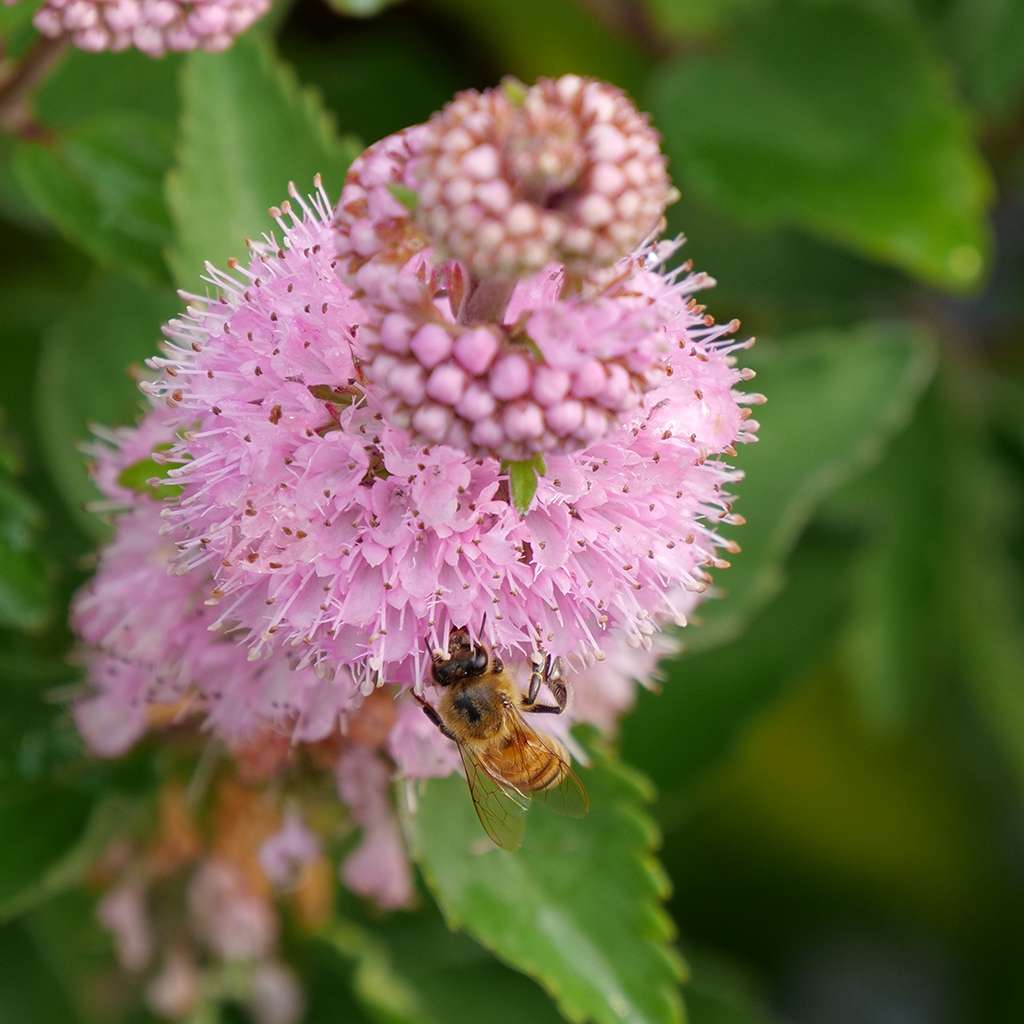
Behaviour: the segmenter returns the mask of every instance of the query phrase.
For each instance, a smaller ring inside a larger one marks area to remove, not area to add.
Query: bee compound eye
[[[504,672],[504,667],[503,662],[499,656],[495,654],[492,657],[492,670],[496,673]]]
[[[471,665],[474,672],[481,673],[486,670],[489,660],[488,651],[480,645],[475,645],[473,657]]]

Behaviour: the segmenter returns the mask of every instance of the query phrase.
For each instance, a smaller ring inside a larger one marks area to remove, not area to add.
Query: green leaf
[[[717,35],[727,28],[739,16],[768,6],[769,0],[688,0],[684,3],[674,0],[641,0],[653,22],[664,35],[686,40]]]
[[[649,62],[639,45],[624,32],[611,29],[602,19],[593,16],[576,0],[518,0],[514,3],[483,4],[476,0],[431,0],[431,5],[453,20],[457,20],[490,54],[493,63],[503,71],[530,83],[538,77],[573,73],[590,75],[610,81],[632,92],[640,85]]]
[[[684,196],[691,189],[723,209],[756,224],[794,224],[857,249],[936,284],[961,290],[978,282],[991,245],[985,215],[992,189],[988,174],[972,142],[966,113],[951,94],[948,76],[913,25],[881,13],[872,6],[799,1],[771,7],[738,26],[729,48],[714,56],[686,57],[658,71],[652,84],[651,103]]]
[[[146,457],[124,468],[118,476],[118,483],[122,486],[141,494],[145,494],[154,500],[161,501],[178,496],[181,492],[181,487],[173,484],[154,484],[155,480],[166,479],[174,468],[182,464],[178,462],[160,461],[152,457]],[[165,451],[171,447],[171,443],[163,443],[154,448],[154,453]]]
[[[352,17],[369,18],[377,15],[390,6],[397,2],[397,0],[327,0],[328,5],[334,10],[340,14]]]
[[[92,806],[74,791],[49,791],[45,789],[31,789],[23,803],[0,795],[0,820],[7,827],[16,814],[22,828],[33,828],[25,814],[28,808],[39,808],[45,801],[53,807],[48,813],[69,816],[57,829],[43,828],[43,844],[32,842],[26,846],[19,836],[13,844],[19,850],[19,860],[15,861],[11,876],[0,883],[0,923],[19,915],[51,898],[80,884],[114,838],[125,833],[129,823],[138,813],[138,805],[125,799],[114,797]],[[82,817],[83,810],[88,812],[87,818]],[[23,868],[23,863],[29,870],[28,876]]]
[[[843,652],[865,720],[880,731],[892,731],[909,725],[951,663],[951,632],[941,630],[948,573],[944,551],[951,539],[947,517],[949,506],[948,440],[938,443],[946,432],[942,404],[932,388],[921,403],[912,424],[892,444],[881,466],[837,495],[831,509],[860,520],[874,534],[856,569],[853,607],[844,637]]]
[[[37,948],[30,933],[22,923],[16,923],[0,928],[0,959],[5,967],[0,972],[0,1001],[6,1019],[31,1024],[83,1024],[83,1019],[68,998],[63,979]]]
[[[1021,99],[1024,89],[1024,9],[1018,0],[956,0],[949,6],[941,34],[945,49],[959,65],[970,97],[987,112],[995,116],[1006,116],[1012,114],[1013,105]]]
[[[403,822],[410,848],[450,927],[465,929],[501,959],[536,979],[571,1021],[591,1020],[601,1024],[681,1021],[682,1011],[677,986],[681,971],[678,957],[670,943],[674,927],[659,905],[667,890],[667,882],[653,854],[658,835],[643,806],[652,797],[649,783],[616,761],[607,749],[591,743],[591,768],[579,772],[591,798],[591,812],[586,820],[559,818],[540,806],[530,811],[525,846],[517,854],[491,847],[477,821],[464,780],[456,776],[427,783],[412,813],[403,800]]]
[[[396,913],[363,926],[345,920],[331,929],[323,938],[343,961],[353,963],[350,989],[372,1018],[386,1024],[445,1024],[458,1020],[478,1020],[493,1024],[517,1024],[524,1019],[539,1024],[556,1024],[563,1019],[539,987],[527,978],[505,967],[469,938],[449,930],[437,914],[423,908],[416,913]]]
[[[289,180],[303,191],[311,189],[315,173],[322,173],[329,194],[338,194],[348,166],[360,148],[351,138],[340,138],[318,96],[298,83],[292,71],[275,56],[266,40],[252,34],[236,42],[227,53],[189,55],[182,76],[182,116],[177,165],[167,182],[168,196],[177,235],[170,257],[178,284],[191,290],[197,290],[206,260],[221,266],[231,255],[244,255],[244,239],[269,228],[268,207],[284,198]]]
[[[956,367],[940,379],[944,401],[932,437],[933,452],[942,451],[942,461],[932,463],[945,492],[941,538],[926,552],[939,559],[944,601],[932,630],[933,638],[954,632],[949,654],[977,714],[1016,780],[1019,792],[1024,792],[1024,613],[1024,587],[1011,550],[1012,531],[1020,529],[1020,494],[1014,492],[1007,472],[1011,460],[1001,461],[989,443],[988,420],[998,413],[989,405],[993,397],[981,380]]]
[[[125,113],[103,114],[90,118],[52,141],[20,143],[15,153],[15,168],[20,185],[43,214],[69,239],[101,263],[145,280],[163,283],[170,280],[163,253],[170,241],[170,220],[163,193],[163,179],[171,161],[172,135],[164,122],[152,116]]]
[[[907,324],[871,324],[847,331],[808,332],[775,347],[759,346],[744,360],[758,370],[758,387],[768,395],[768,403],[757,411],[761,426],[759,443],[743,446],[736,463],[747,475],[737,487],[738,505],[748,523],[735,534],[743,551],[732,560],[732,568],[716,576],[716,586],[726,597],[703,605],[698,615],[702,625],[685,633],[687,646],[700,650],[735,636],[753,612],[776,594],[783,578],[783,562],[818,504],[849,478],[878,461],[892,435],[905,425],[934,368],[935,352],[927,337]]]
[[[32,903],[34,895],[42,891],[56,891],[59,881],[72,881],[74,874],[69,867],[68,854],[85,836],[92,808],[91,800],[77,790],[46,782],[36,784],[4,787],[0,792],[0,828],[7,840],[0,846],[0,918],[10,916]]]
[[[53,72],[40,86],[35,98],[37,116],[47,127],[60,133],[71,132],[98,112],[144,115],[158,119],[164,124],[173,125],[177,121],[180,107],[176,84],[183,58],[178,54],[168,54],[157,61],[134,48],[117,53],[90,53],[71,47]]]
[[[659,791],[658,818],[667,826],[683,816],[699,783],[728,756],[753,721],[828,652],[845,619],[850,587],[850,568],[856,549],[849,539],[811,531],[794,554],[783,590],[756,614],[739,639],[716,649],[688,652],[662,665],[659,674],[665,683],[654,692],[642,691],[633,711],[621,723],[623,756],[651,777]]]
[[[767,1000],[752,982],[750,978],[733,963],[719,956],[703,952],[690,958],[691,976],[685,990],[689,1024],[773,1024],[779,1019],[768,1010]]]
[[[529,509],[538,486],[539,479],[546,471],[546,466],[542,456],[538,455],[529,460],[507,462],[503,463],[503,469],[508,473],[510,493],[514,505],[521,514],[525,514]]]
[[[106,277],[91,288],[45,336],[38,377],[36,406],[39,436],[54,480],[80,524],[96,537],[105,533],[103,522],[84,507],[100,496],[89,476],[81,445],[89,440],[91,424],[115,426],[134,422],[143,403],[131,367],[141,367],[143,360],[157,351],[162,323],[175,313],[179,304],[170,290],[147,289],[128,280]]]
[[[41,518],[35,505],[20,492],[13,479],[13,460],[7,450],[0,446],[0,626],[26,630],[36,629],[44,625],[49,615],[51,598],[50,586],[45,563],[40,552],[41,542],[39,537]]]

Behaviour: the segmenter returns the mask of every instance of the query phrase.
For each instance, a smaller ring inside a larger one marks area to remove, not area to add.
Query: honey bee
[[[497,846],[514,850],[522,844],[526,814],[532,799],[541,800],[557,812],[571,816],[583,816],[588,810],[588,798],[583,785],[571,769],[567,753],[559,741],[538,734],[523,718],[523,712],[558,714],[565,709],[567,694],[559,659],[537,654],[531,659],[531,682],[525,698],[498,656],[481,642],[474,642],[464,628],[451,632],[447,653],[435,652],[432,667],[433,681],[444,691],[436,708],[417,695],[425,715],[459,748],[473,804],[484,830]],[[537,699],[545,683],[556,700],[554,705],[537,704]]]

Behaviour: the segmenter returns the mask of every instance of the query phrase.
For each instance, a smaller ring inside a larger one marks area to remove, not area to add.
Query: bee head
[[[491,658],[488,649],[480,643],[474,643],[465,629],[456,629],[450,634],[447,656],[436,652],[433,657],[432,675],[436,684],[443,687],[462,680],[483,675],[490,668]]]

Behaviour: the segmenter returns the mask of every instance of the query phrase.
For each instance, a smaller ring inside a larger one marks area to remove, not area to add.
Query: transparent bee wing
[[[521,846],[525,828],[525,815],[529,805],[529,798],[501,782],[479,762],[472,751],[460,743],[459,748],[472,801],[481,824],[488,835],[497,846],[509,850],[516,850]]]
[[[531,742],[539,744],[544,747],[561,762],[561,780],[552,787],[531,792],[531,797],[557,813],[569,817],[584,817],[589,811],[589,797],[583,784],[571,767],[566,752],[558,742],[533,731]]]
[[[582,817],[588,812],[589,802],[585,788],[570,766],[567,752],[556,739],[537,733],[516,708],[507,708],[507,726],[510,742],[502,750],[501,763],[492,765],[484,759],[484,768],[494,778],[524,779],[536,779],[536,785],[522,786],[527,796],[543,803],[557,813],[572,817]]]

